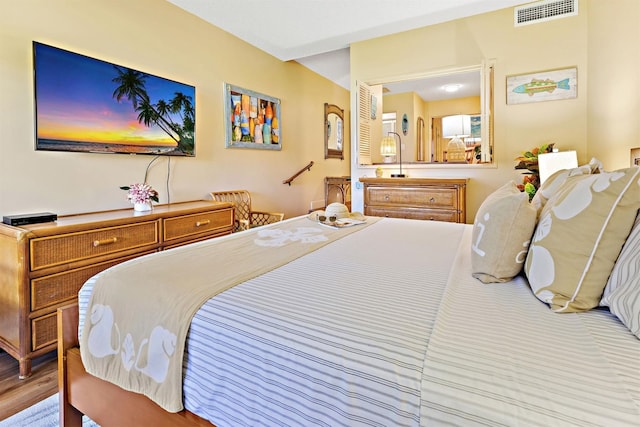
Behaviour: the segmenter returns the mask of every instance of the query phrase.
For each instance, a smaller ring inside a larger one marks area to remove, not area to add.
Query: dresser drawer
[[[31,239],[30,243],[31,249],[30,269],[34,271],[53,266],[137,248],[149,245],[159,245],[159,233],[157,220],[128,225],[96,229],[88,231]]]
[[[65,301],[76,298],[79,290],[86,281],[94,275],[112,266],[127,260],[132,259],[150,252],[141,253],[111,261],[95,264],[85,267],[57,274],[46,276],[31,280],[31,311],[36,311],[48,307],[57,305]]]
[[[32,344],[32,351],[38,350],[49,345],[55,344],[57,341],[57,313],[55,312],[31,320]]]
[[[140,214],[130,208],[59,216],[55,222],[10,226],[0,222],[0,351],[4,350],[18,361],[20,378],[30,376],[33,357],[56,348],[57,336],[57,324],[56,309],[76,299],[78,290],[90,277],[114,265],[142,255],[230,233],[233,228],[233,205],[229,203],[213,203],[207,200],[155,205],[151,212]],[[162,239],[164,230],[169,232],[170,241],[165,243]],[[178,221],[169,222],[165,230],[163,221],[174,218]],[[194,220],[202,220],[194,232]],[[222,210],[223,215],[209,215]]]
[[[397,208],[367,207],[365,210],[365,215],[384,217],[399,218],[425,220],[430,220],[450,222],[458,222],[458,217],[459,215],[457,211],[440,209],[435,209]]]
[[[389,188],[373,187],[368,189],[368,201],[369,205],[380,205],[409,206],[418,206],[430,208],[448,208],[455,209],[457,206],[457,193],[456,189],[419,187],[413,188]]]
[[[212,235],[220,231],[233,225],[233,209],[222,209],[220,210],[180,216],[169,218],[163,220],[163,240],[166,242],[191,237],[196,237],[202,234],[208,234]]]

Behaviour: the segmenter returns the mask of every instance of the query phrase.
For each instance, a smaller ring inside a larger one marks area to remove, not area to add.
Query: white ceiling
[[[435,101],[454,98],[460,98],[474,96],[480,96],[481,88],[481,73],[479,69],[474,71],[469,71],[428,77],[412,80],[406,80],[383,84],[384,94],[397,94],[410,92],[414,92],[424,101]],[[450,92],[446,91],[444,87],[453,85],[457,86],[457,90]]]
[[[530,2],[526,0],[225,0],[167,0],[177,6],[232,34],[254,46],[284,61],[294,60],[348,89],[349,85],[349,47],[351,43],[409,30]]]

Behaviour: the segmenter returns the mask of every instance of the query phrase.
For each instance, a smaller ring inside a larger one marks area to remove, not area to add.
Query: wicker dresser
[[[0,224],[0,347],[19,361],[21,378],[31,375],[31,359],[56,348],[56,308],[74,300],[80,287],[88,278],[113,265],[145,254],[231,233],[234,215],[232,204],[207,201],[195,201],[156,206],[152,211],[141,213],[128,209],[64,216],[53,222],[16,227]]]
[[[466,223],[466,178],[444,178],[440,179],[430,178],[359,178],[364,185],[364,215],[441,221]]]

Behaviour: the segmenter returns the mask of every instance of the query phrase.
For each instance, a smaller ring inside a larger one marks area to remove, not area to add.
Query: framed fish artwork
[[[506,101],[508,105],[547,101],[577,98],[577,67],[569,67],[571,68],[556,69],[532,73],[506,76]]]

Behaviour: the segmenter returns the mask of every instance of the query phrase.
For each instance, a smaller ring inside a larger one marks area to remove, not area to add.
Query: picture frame
[[[225,148],[243,148],[269,150],[282,150],[282,140],[281,103],[280,99],[227,83],[224,84],[225,139]]]
[[[470,138],[473,138],[474,141],[479,142],[482,136],[482,117],[480,113],[470,115],[470,125],[471,133]]]
[[[634,147],[636,148],[631,148],[630,153],[630,166],[640,166],[640,147]]]
[[[324,135],[325,159],[333,158],[343,160],[344,158],[344,110],[334,104],[324,103]]]
[[[577,97],[577,67],[567,67],[569,68],[554,69],[525,74],[511,75],[506,77],[506,104],[511,105],[547,101],[572,99]]]

